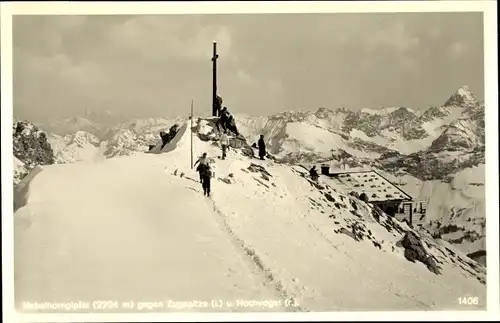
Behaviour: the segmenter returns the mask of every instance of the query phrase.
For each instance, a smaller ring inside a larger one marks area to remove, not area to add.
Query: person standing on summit
[[[239,136],[239,133],[236,126],[235,120],[233,116],[234,115],[229,114],[227,118],[227,124],[226,128],[230,131],[234,133],[237,136]]]
[[[222,126],[222,130],[225,131],[227,128],[227,121],[229,113],[228,114],[227,107],[224,107],[220,112],[219,118],[216,123],[216,124],[218,131],[221,131],[220,126]]]
[[[221,117],[221,112],[223,100],[222,99],[219,95],[217,95],[215,104],[216,106],[216,110],[218,118],[219,117]]]
[[[226,152],[228,147],[229,147],[229,139],[227,135],[225,130],[221,133],[220,138],[220,142],[222,151],[222,155],[221,159],[224,160],[226,156]]]
[[[264,137],[261,133],[260,138],[258,141],[258,144],[259,156],[261,160],[264,160],[264,158],[266,155],[266,146],[264,141]]]

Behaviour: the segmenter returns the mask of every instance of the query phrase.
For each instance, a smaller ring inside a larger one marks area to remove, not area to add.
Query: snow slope
[[[308,152],[330,157],[332,150],[336,151],[340,149],[357,156],[368,158],[366,157],[376,158],[380,156],[380,154],[361,151],[351,148],[347,143],[340,135],[318,127],[300,122],[295,123],[288,123],[281,136],[277,137],[276,140],[279,141],[279,150],[274,152],[278,158],[290,153]]]
[[[442,275],[432,274],[423,264],[407,262],[396,242],[402,237],[397,231],[373,220],[369,206],[324,183],[319,189],[299,175],[299,169],[265,161],[251,160],[232,148],[226,160],[216,160],[216,179],[212,180],[213,198],[203,197],[197,175],[189,166],[190,131],[180,132],[174,150],[165,153],[121,156],[98,163],[87,162],[46,166],[31,182],[25,205],[15,213],[15,293],[17,307],[24,301],[137,300],[157,301],[164,306],[159,311],[179,311],[179,308],[166,308],[169,301],[209,301],[208,308],[192,308],[188,310],[211,311],[210,300],[281,300],[281,306],[228,306],[215,310],[240,311],[295,311],[429,309],[465,309],[457,303],[457,296],[476,296],[485,300],[484,268],[475,265],[443,242],[434,242],[429,238],[423,238],[442,268]],[[207,152],[212,157],[220,154],[218,146],[194,136],[195,155]],[[367,235],[359,242],[336,230],[355,223]],[[292,300],[294,306],[284,307],[284,299]],[[467,309],[486,306],[482,303]],[[402,227],[393,223],[393,228]]]
[[[61,165],[45,169],[32,183],[28,207],[16,212],[16,261],[16,289],[17,301],[68,301],[109,299],[118,301],[135,300],[162,301],[168,298],[175,300],[202,300],[219,299],[222,294],[230,299],[273,298],[255,282],[255,277],[245,264],[245,260],[235,249],[229,238],[220,228],[210,207],[201,195],[187,188],[186,180],[164,174],[164,164],[150,155],[114,159],[98,165],[89,164]],[[19,223],[25,223],[21,229]],[[69,184],[67,178],[73,179]]]

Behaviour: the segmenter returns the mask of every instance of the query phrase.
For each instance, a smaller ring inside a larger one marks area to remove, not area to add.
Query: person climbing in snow
[[[264,137],[261,133],[260,138],[258,141],[258,144],[259,156],[261,160],[264,160],[264,158],[266,155],[266,146],[264,141]]]
[[[216,101],[216,106],[217,116],[220,117],[221,117],[222,112],[221,110],[223,101],[221,97],[218,95],[217,94]]]
[[[225,105],[221,111],[221,116],[226,123],[225,125],[227,126],[227,121],[230,115],[228,108]]]
[[[210,196],[211,190],[211,181],[212,173],[211,168],[209,163],[206,163],[201,167],[200,174],[202,186],[204,193],[205,196]],[[202,165],[201,163],[200,166]]]
[[[197,173],[198,171],[200,176],[200,180],[201,184],[203,182],[203,178],[202,173],[203,169],[208,166],[208,161],[207,154],[206,152],[202,154],[202,156],[198,158],[194,165],[195,167],[199,162],[199,164],[196,169]]]
[[[222,126],[222,131],[226,131],[227,127],[227,120],[228,116],[227,107],[225,107],[220,111],[219,118],[216,124],[218,130],[221,131],[220,127]]]
[[[226,152],[229,146],[229,139],[226,133],[226,131],[223,131],[220,137],[220,141],[222,152],[222,159],[224,160],[226,156]]]
[[[317,172],[315,164],[310,170],[309,172],[311,177],[313,180],[317,180],[319,177],[318,173]]]
[[[236,126],[235,120],[233,116],[229,114],[227,118],[227,123],[226,128],[231,131],[237,136],[239,136],[239,133]]]

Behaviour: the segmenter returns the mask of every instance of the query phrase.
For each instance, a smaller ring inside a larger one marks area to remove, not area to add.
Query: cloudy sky
[[[343,14],[226,15],[62,16],[15,16],[13,20],[14,114],[19,117],[39,120],[69,117],[85,114],[85,110],[107,110],[127,116],[174,116],[188,114],[191,98],[195,103],[195,110],[200,114],[211,112],[212,42],[217,40],[220,57],[218,63],[218,87],[225,104],[231,111],[253,115],[267,115],[286,110],[314,110],[320,107],[335,108],[343,106],[354,110],[387,106],[405,106],[418,110],[443,103],[461,85],[467,84],[480,100],[484,98],[483,30],[481,13],[365,13]]]

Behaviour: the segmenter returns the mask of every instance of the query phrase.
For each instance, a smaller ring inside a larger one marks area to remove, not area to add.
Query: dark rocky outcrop
[[[47,139],[47,134],[31,123],[26,121],[17,121],[13,127],[13,152],[14,156],[23,162],[27,167],[32,168],[37,165],[49,165],[54,163],[54,154],[51,146]]]
[[[217,125],[217,118],[209,118],[203,119],[199,118],[197,124],[193,129],[193,132],[197,135],[200,140],[205,141],[211,141],[217,146],[220,135]],[[234,150],[238,150],[244,155],[251,158],[254,157],[254,152],[251,146],[247,142],[245,138],[241,135],[233,136],[235,135],[229,137],[229,148]],[[202,125],[202,120],[206,124]]]
[[[236,149],[240,149],[242,154],[246,156],[251,158],[254,157],[254,152],[252,148],[248,145],[245,139],[240,136],[238,137],[234,137],[229,139],[229,144],[230,148]]]
[[[361,193],[359,197],[360,200],[366,203],[369,202],[369,199],[366,193]]]
[[[389,172],[396,172],[401,170],[421,180],[440,180],[445,181],[447,177],[463,169],[476,166],[485,163],[485,149],[483,145],[470,151],[463,153],[459,159],[455,158],[445,158],[448,156],[442,153],[438,153],[430,151],[419,152],[398,158],[390,157],[379,158],[377,162],[379,166]]]
[[[24,177],[37,165],[50,165],[55,163],[54,153],[47,137],[47,134],[30,122],[26,121],[15,121],[13,125],[13,153],[16,158],[23,163],[26,170],[19,176]],[[15,181],[21,180],[23,178],[16,178]]]
[[[486,250],[478,250],[478,251],[471,253],[470,253],[466,256],[468,257],[485,266],[486,266]]]
[[[271,177],[273,177],[264,167],[253,163],[251,163],[249,167],[247,169],[252,172],[255,173],[260,173],[268,178]]]
[[[426,265],[428,269],[432,272],[436,274],[440,274],[440,269],[437,264],[432,255],[428,254],[425,249],[419,237],[414,233],[410,231],[407,231],[401,242],[401,244],[405,249],[404,255],[406,259],[412,262],[419,261]]]

